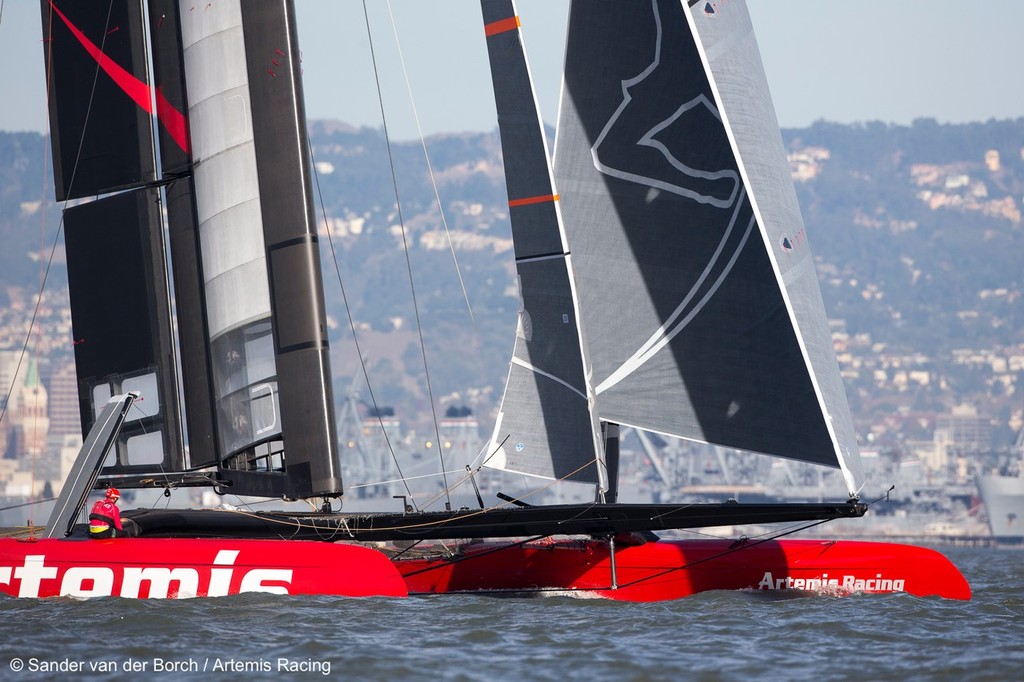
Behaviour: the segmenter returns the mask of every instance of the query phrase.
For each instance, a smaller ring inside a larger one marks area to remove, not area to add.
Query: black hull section
[[[748,524],[785,523],[860,517],[867,511],[867,505],[857,503],[811,504],[743,504],[728,503],[684,505],[660,504],[613,504],[573,505],[399,514],[331,514],[239,511],[231,510],[133,510],[123,515],[132,534],[147,537],[232,538],[267,538],[332,541],[378,541],[463,539],[565,535],[603,536],[625,533]]]

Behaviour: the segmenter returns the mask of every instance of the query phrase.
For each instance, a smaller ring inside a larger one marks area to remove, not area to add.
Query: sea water
[[[1024,550],[939,548],[965,573],[975,596],[968,602],[905,595],[794,596],[748,592],[710,592],[677,601],[641,604],[557,596],[503,599],[469,595],[419,597],[411,599],[296,597],[249,594],[216,599],[148,600],[59,598],[35,600],[0,597],[0,679],[156,679],[517,680],[853,680],[1024,680]]]

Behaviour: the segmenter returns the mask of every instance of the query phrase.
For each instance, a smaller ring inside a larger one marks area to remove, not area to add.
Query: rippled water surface
[[[128,679],[133,666],[160,679],[279,679],[282,673],[314,679],[373,680],[743,680],[1018,680],[1024,667],[1024,550],[944,549],[970,581],[975,597],[969,602],[923,599],[902,595],[835,597],[770,598],[750,592],[712,592],[673,602],[642,604],[562,597],[513,599],[467,596],[433,596],[405,600],[253,595],[178,601],[103,599],[24,600],[0,597],[0,679]]]

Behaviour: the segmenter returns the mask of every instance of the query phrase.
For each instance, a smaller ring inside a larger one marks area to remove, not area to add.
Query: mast
[[[180,125],[177,116],[159,125],[159,164],[161,177],[166,184],[164,192],[171,266],[173,276],[179,357],[189,449],[188,464],[193,468],[216,466],[221,458],[214,427],[215,418],[210,386],[211,362],[207,339],[206,313],[202,287],[202,267],[196,225],[195,193],[193,184],[191,147],[185,115],[188,111],[181,41],[181,32],[176,0],[149,0],[149,25],[155,86],[163,105],[159,110],[180,112]]]
[[[248,2],[226,0],[195,11],[189,2],[178,2],[191,132],[197,225],[212,379],[212,402],[222,473],[236,493],[301,497],[341,495],[342,489],[331,384],[327,329],[314,216],[299,55],[293,5],[287,0]]]
[[[325,307],[323,298],[294,13],[289,1],[209,3],[200,11],[187,2],[149,0],[149,14],[156,88],[150,87],[142,0],[90,3],[42,0],[58,200],[129,190],[66,210],[70,289],[83,422],[87,429],[110,396],[136,390],[141,396],[126,421],[113,463],[103,475],[134,475],[134,483],[155,485],[192,467],[218,466],[217,483],[237,494],[294,497],[339,496],[342,491],[333,409]],[[177,386],[167,262],[160,209],[161,185],[166,193],[191,462],[186,463]],[[157,167],[153,117],[159,122],[160,153]]]

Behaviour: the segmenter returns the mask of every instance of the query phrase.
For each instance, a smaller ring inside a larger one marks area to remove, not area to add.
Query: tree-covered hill
[[[892,393],[903,407],[939,411],[967,399],[1007,421],[1024,388],[1014,364],[985,374],[964,369],[964,350],[976,351],[974,363],[1024,354],[1024,304],[1021,260],[1024,255],[1024,118],[947,126],[925,118],[905,127],[875,123],[854,126],[823,123],[783,132],[829,315],[834,320],[840,356],[857,419],[868,423],[879,395]],[[447,134],[428,138],[429,170],[419,141],[391,144],[392,163],[381,131],[315,121],[310,127],[315,160],[322,251],[338,386],[347,386],[356,370],[354,345],[344,302],[347,298],[378,398],[408,415],[429,412],[410,279],[414,286],[435,400],[492,409],[504,383],[518,305],[499,144],[496,133]],[[0,133],[0,336],[6,348],[20,344],[35,289],[58,228],[60,207],[40,199],[49,161],[43,138],[35,133]],[[58,248],[48,279],[48,302],[64,302],[65,275]],[[917,383],[898,383],[899,363],[918,365]],[[465,284],[475,323],[468,312],[459,277]],[[54,343],[55,353],[70,353],[70,344]],[[396,209],[396,184],[402,211]]]

